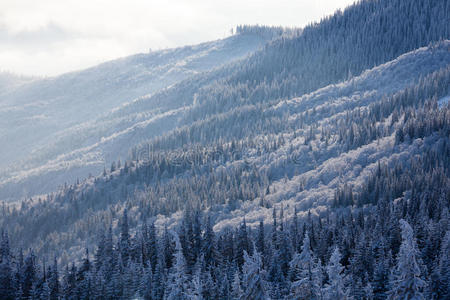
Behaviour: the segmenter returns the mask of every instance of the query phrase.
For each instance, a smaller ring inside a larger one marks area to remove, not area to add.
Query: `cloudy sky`
[[[225,37],[233,27],[239,24],[259,24],[301,27],[350,4],[354,0],[182,0],[0,0],[0,71],[10,71],[18,74],[44,76],[51,76],[91,66],[104,61],[140,52],[147,52],[150,48],[154,50],[192,44]]]

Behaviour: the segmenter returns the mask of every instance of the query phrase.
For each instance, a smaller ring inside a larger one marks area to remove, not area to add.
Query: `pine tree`
[[[423,292],[426,283],[421,277],[420,256],[414,236],[413,230],[407,221],[401,219],[400,222],[402,233],[402,241],[397,258],[397,264],[391,284],[391,289],[389,293],[389,299],[425,299]]]
[[[229,276],[225,270],[216,268],[216,273],[218,273],[216,276],[217,280],[216,281],[218,285],[218,298],[221,299],[225,299],[232,300],[232,290],[231,285],[232,281],[230,280]]]
[[[235,259],[239,267],[244,263],[244,251],[249,252],[249,242],[248,238],[247,229],[245,218],[244,218],[243,222],[240,226],[238,230],[237,235],[236,248]]]
[[[74,299],[76,296],[76,287],[77,283],[76,282],[76,274],[77,272],[76,267],[74,263],[73,262],[70,271],[68,266],[66,266],[66,269],[63,278],[63,283],[62,288],[63,294],[63,298],[70,299]]]
[[[278,299],[282,297],[286,293],[288,288],[287,285],[286,280],[282,271],[280,261],[281,261],[280,254],[279,250],[275,250],[275,252],[272,258],[270,265],[269,274],[269,280],[271,284],[271,294],[272,298]]]
[[[92,285],[92,266],[89,257],[89,252],[87,248],[86,249],[85,253],[85,257],[83,260],[81,265],[78,270],[76,279],[77,281],[77,292],[80,297],[86,299],[90,297]]]
[[[128,265],[128,261],[130,257],[130,238],[129,231],[128,218],[127,209],[124,209],[121,225],[120,244],[120,248],[122,259],[123,263]]]
[[[344,278],[342,273],[344,269],[340,262],[341,258],[341,254],[337,246],[335,248],[330,258],[329,264],[326,266],[329,279],[329,283],[325,287],[324,295],[324,299],[330,300],[335,299],[348,299],[348,292],[344,284]]]
[[[373,293],[373,289],[371,284],[369,281],[364,288],[364,298],[367,300],[374,300],[375,298]]]
[[[51,274],[49,278],[50,298],[51,300],[55,300],[59,299],[60,293],[60,286],[59,279],[58,266],[56,257],[55,256],[53,265],[51,270]]]
[[[148,254],[148,258],[151,264],[152,270],[154,272],[156,268],[157,260],[157,248],[158,246],[156,232],[155,226],[153,221],[149,226],[148,231],[148,238],[145,242],[146,247],[147,249],[146,250]]]
[[[106,284],[103,273],[101,272],[97,272],[93,274],[93,277],[92,282],[93,282],[91,294],[92,295],[92,299],[102,299],[106,297]]]
[[[440,276],[439,283],[440,281],[438,296],[444,299],[450,299],[450,229],[445,235],[444,240],[443,238],[441,249],[438,268],[439,272],[439,278]]]
[[[183,254],[185,258],[187,268],[188,268],[189,272],[194,265],[196,261],[195,244],[194,238],[193,223],[191,209],[188,205],[184,212],[181,226],[181,230],[179,232],[179,239],[183,250]]]
[[[112,225],[110,225],[107,233],[105,239],[103,258],[99,258],[102,260],[101,266],[102,265],[104,275],[106,280],[109,281],[112,276],[114,268],[115,260],[114,249],[113,244],[113,240]]]
[[[238,300],[236,299],[240,299],[241,295],[243,295],[243,290],[242,292],[241,284],[238,271],[237,271],[234,273],[232,287],[232,292],[231,294],[233,299]]]
[[[122,279],[124,284],[123,293],[123,297],[127,299],[131,299],[134,298],[139,290],[140,280],[144,277],[139,266],[134,262],[130,261],[128,265],[124,268],[124,274]]]
[[[170,237],[167,227],[165,227],[162,240],[161,251],[163,255],[162,258],[165,264],[165,268],[170,269],[172,266],[172,258],[174,255]]]
[[[99,233],[97,248],[94,255],[94,265],[96,270],[98,271],[102,268],[105,257],[106,237],[103,229]]]
[[[242,286],[244,291],[241,298],[242,299],[261,300],[268,299],[267,290],[267,285],[265,281],[265,276],[264,272],[262,268],[262,264],[261,257],[258,251],[254,251],[254,255],[250,256],[248,254],[244,249],[244,262],[242,270],[243,274]]]
[[[108,298],[115,297],[121,298],[123,296],[124,286],[124,281],[123,283],[124,275],[124,268],[122,258],[120,253],[119,252],[118,258],[113,270],[111,279],[108,283],[107,288],[107,296]]]
[[[203,298],[208,299],[218,299],[219,297],[219,283],[214,280],[211,271],[207,270],[205,270],[202,274],[201,278],[200,279],[202,283]]]
[[[202,234],[200,216],[200,211],[196,210],[193,217],[192,232],[192,240],[193,238],[192,245],[192,249],[193,257],[194,261],[196,261],[201,252],[202,248]]]
[[[16,293],[14,285],[13,277],[13,273],[11,265],[11,260],[9,256],[5,256],[7,257],[3,257],[1,262],[0,263],[0,299],[6,299],[4,300],[14,299]]]
[[[32,292],[34,284],[35,284],[37,273],[35,261],[35,256],[33,252],[31,251],[27,256],[25,259],[24,264],[23,276],[22,291],[23,297],[26,298],[32,296]]]
[[[147,267],[144,271],[144,272],[140,286],[141,294],[144,299],[149,300],[154,298],[152,298],[153,284],[153,274],[151,268],[152,267]]]
[[[42,287],[40,291],[39,292],[40,296],[39,299],[42,300],[50,300],[51,294],[51,292],[47,281],[44,281],[42,285]]]
[[[256,247],[259,252],[263,255],[265,254],[265,241],[264,224],[262,219],[259,224],[257,241],[256,243]]]
[[[152,295],[152,299],[163,299],[164,293],[166,287],[165,264],[163,260],[164,259],[158,259],[158,262],[155,269],[155,273],[153,275]]]
[[[292,297],[294,299],[313,299],[317,297],[316,293],[318,289],[314,274],[316,267],[314,261],[315,260],[313,255],[311,252],[309,235],[305,233],[305,237],[303,241],[302,250],[300,254],[298,253],[295,254],[290,263],[290,268],[289,275],[292,282],[289,297]]]
[[[389,283],[389,265],[387,259],[386,259],[384,238],[380,242],[380,246],[376,253],[376,259],[374,268],[373,283],[372,287],[374,298],[378,300],[386,299]]]
[[[294,252],[300,251],[298,228],[298,216],[297,207],[295,207],[294,214],[292,222],[291,234],[292,246]]]
[[[188,299],[188,285],[187,287],[188,278],[186,272],[186,268],[187,268],[185,259],[183,255],[183,250],[177,233],[173,233],[174,237],[175,243],[174,264],[171,272],[169,275],[169,280],[167,300],[179,300]]]
[[[9,242],[9,238],[7,233],[2,231],[1,233],[0,252],[0,299],[6,299],[4,300],[14,299],[16,293],[13,275]]]
[[[216,243],[216,239],[214,231],[212,227],[210,218],[208,215],[207,219],[206,226],[203,239],[203,245],[201,253],[205,256],[204,257],[205,265],[208,267],[214,267],[215,265],[218,261],[219,257]]]
[[[191,284],[192,282],[192,287],[193,288],[189,289],[188,299],[197,300],[203,300],[203,289],[199,271],[198,273],[194,275]]]

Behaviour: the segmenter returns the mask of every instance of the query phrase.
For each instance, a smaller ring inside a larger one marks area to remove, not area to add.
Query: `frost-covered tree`
[[[295,253],[289,265],[290,267],[289,274],[291,282],[292,280],[289,296],[295,299],[315,299],[319,297],[318,292],[320,289],[320,285],[316,273],[321,271],[317,269],[314,256],[311,251],[309,235],[306,232],[303,242],[301,253]]]
[[[335,247],[328,264],[326,268],[328,275],[328,284],[326,284],[324,292],[324,299],[348,299],[348,292],[345,286],[345,280],[343,272],[344,268],[341,263],[341,254],[338,247]]]
[[[236,271],[234,274],[233,278],[232,287],[232,291],[231,295],[235,300],[240,298],[243,293],[239,276],[239,272]]]
[[[450,231],[446,232],[444,239],[442,242],[441,251],[440,255],[438,268],[439,272],[439,297],[442,297],[442,299],[450,299]]]
[[[152,299],[153,281],[153,275],[151,269],[151,267],[147,267],[144,271],[142,279],[140,285],[140,289],[142,297],[147,300]]]
[[[243,293],[241,299],[263,300],[268,298],[267,284],[265,280],[265,276],[264,271],[262,268],[262,262],[261,257],[258,251],[254,251],[253,255],[251,257],[244,249],[244,257],[242,285]]]
[[[189,291],[188,298],[188,299],[197,300],[203,300],[203,288],[201,279],[199,273],[198,273],[194,275],[191,282],[191,287]]]
[[[386,298],[389,285],[389,274],[390,272],[388,262],[383,248],[380,248],[378,252],[378,256],[375,262],[373,279],[372,290],[374,295],[374,299],[384,299]]]
[[[153,277],[151,296],[152,299],[162,299],[164,295],[164,292],[166,288],[166,279],[165,268],[165,264],[162,259],[159,259],[156,267],[155,270]]]
[[[425,299],[424,293],[423,293],[426,283],[422,278],[421,274],[420,259],[420,253],[417,246],[413,230],[409,223],[401,218],[400,223],[402,234],[402,241],[399,252],[397,256],[397,264],[392,278],[391,287],[389,294],[389,299]]]
[[[2,231],[1,233],[0,250],[0,298],[7,300],[14,299],[16,292],[14,280],[13,276],[13,272],[11,260],[11,256],[9,243],[9,239],[7,233]]]
[[[123,216],[122,215],[121,225],[120,245],[122,260],[126,265],[128,262],[128,260],[130,256],[130,238],[129,231],[128,216],[127,209],[124,209]]]
[[[186,268],[187,268],[185,259],[183,255],[183,250],[177,233],[173,233],[175,244],[174,260],[174,264],[171,271],[169,275],[169,279],[167,287],[167,295],[166,299],[171,300],[179,299],[180,300],[185,299],[189,299],[188,277],[186,273]]]
[[[53,265],[51,269],[51,273],[49,277],[49,283],[48,283],[50,290],[50,298],[51,300],[55,300],[59,299],[60,295],[60,285],[59,278],[58,265],[56,257],[54,259]]]

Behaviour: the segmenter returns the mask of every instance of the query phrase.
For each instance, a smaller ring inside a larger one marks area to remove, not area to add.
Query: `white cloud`
[[[111,59],[139,52],[146,52],[149,48],[156,49],[192,44],[224,37],[231,28],[239,24],[258,24],[292,26],[301,27],[351,3],[351,0],[279,0],[275,1],[255,0],[242,1],[234,0],[221,1],[211,0],[34,0],[1,0],[0,5],[0,70],[9,70],[17,73],[39,75],[53,75],[90,66]]]

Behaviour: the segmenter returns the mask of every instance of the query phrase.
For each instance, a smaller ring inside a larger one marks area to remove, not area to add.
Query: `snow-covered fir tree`
[[[407,221],[401,219],[400,221],[402,232],[402,243],[397,258],[397,264],[393,276],[391,284],[391,289],[389,293],[389,299],[426,299],[424,295],[424,289],[426,284],[421,275],[421,268],[419,264],[421,264],[420,253],[418,249],[413,230]]]
[[[335,247],[331,255],[330,260],[326,268],[328,276],[328,282],[325,287],[324,296],[325,299],[349,299],[348,291],[345,285],[345,279],[344,268],[340,262],[342,258],[338,247]]]

